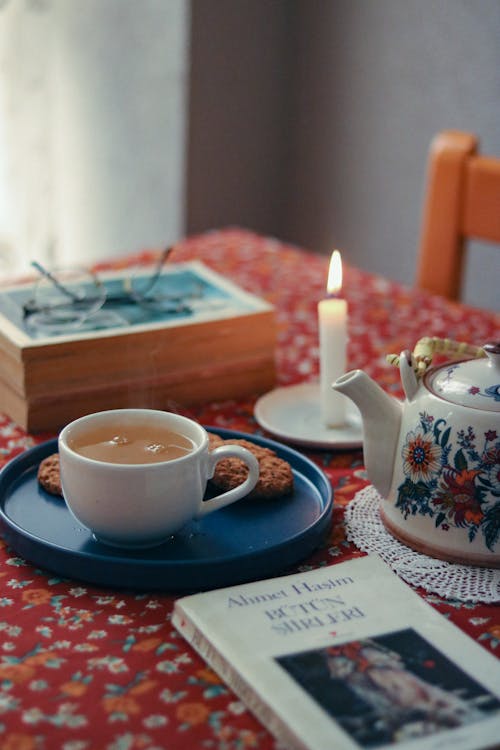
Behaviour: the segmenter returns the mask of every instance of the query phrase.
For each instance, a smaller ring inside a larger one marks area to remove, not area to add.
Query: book
[[[216,363],[179,372],[167,372],[164,377],[152,378],[143,373],[141,378],[127,380],[110,378],[105,383],[95,385],[72,382],[70,373],[67,380],[47,393],[37,396],[23,397],[0,377],[0,410],[29,432],[34,433],[47,430],[56,430],[79,416],[97,411],[130,407],[139,408],[164,409],[175,412],[180,406],[193,405],[207,401],[222,401],[230,398],[239,399],[254,393],[261,393],[271,388],[274,382],[274,371],[267,357],[256,357],[228,362],[224,365]]]
[[[35,295],[35,285],[31,283],[14,285],[0,289],[0,408],[30,431],[57,428],[73,418],[97,409],[142,406],[157,408],[172,408],[218,399],[237,398],[271,389],[275,383],[275,319],[273,306],[196,261],[167,265],[155,285],[155,292],[175,301],[164,309],[150,308],[126,299],[121,303],[103,307],[77,326],[54,328],[34,327],[22,309]],[[107,300],[121,298],[130,277],[126,271],[99,274]],[[149,274],[145,268],[142,274],[146,280]],[[141,283],[140,273],[134,282]]]
[[[182,597],[176,602],[173,614],[174,626],[287,750],[358,750],[362,748],[387,748],[428,750],[449,747],[458,750],[498,747],[500,732],[500,665],[495,658],[418,596],[378,556],[371,555],[311,571]]]

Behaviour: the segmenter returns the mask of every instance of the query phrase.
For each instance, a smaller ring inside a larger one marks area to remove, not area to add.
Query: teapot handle
[[[413,365],[413,356],[411,350],[405,350],[401,352],[399,360],[400,375],[403,388],[408,401],[412,401],[418,389],[418,380]]]

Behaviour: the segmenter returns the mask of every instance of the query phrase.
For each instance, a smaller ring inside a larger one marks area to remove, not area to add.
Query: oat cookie
[[[58,495],[62,497],[62,491],[60,477],[59,453],[54,453],[42,460],[38,468],[37,479],[44,490],[53,495]]]
[[[217,447],[223,445],[224,442],[222,438],[218,435],[217,434],[208,432],[209,444],[209,450],[212,450]]]
[[[293,488],[293,473],[290,464],[277,456],[265,457],[259,461],[260,474],[258,483],[251,494],[254,497],[269,499],[286,495],[292,492]]]
[[[236,445],[246,448],[258,459],[265,457],[276,456],[275,452],[268,448],[263,447],[244,439],[229,439],[225,440],[218,435],[208,432],[209,440],[209,449],[212,450],[225,444]]]
[[[251,498],[270,499],[284,496],[293,490],[293,474],[290,464],[276,455],[271,449],[259,446],[249,441],[241,439],[220,440],[214,447],[218,445],[239,445],[248,449],[257,459],[259,463],[259,479],[255,487],[247,497]],[[248,472],[246,465],[239,458],[231,457],[220,461],[217,465],[211,482],[219,489],[226,491],[242,483],[247,476]]]
[[[259,460],[263,458],[269,457],[276,456],[275,452],[269,448],[263,447],[244,439],[229,439],[224,441],[225,444],[236,445],[243,447],[247,449]]]

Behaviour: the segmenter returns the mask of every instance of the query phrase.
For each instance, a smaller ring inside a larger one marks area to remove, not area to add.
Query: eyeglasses
[[[35,286],[32,298],[22,305],[23,314],[29,325],[52,330],[80,325],[94,315],[104,306],[136,305],[152,313],[174,314],[191,313],[187,300],[203,296],[201,287],[196,287],[181,294],[176,294],[164,288],[157,288],[163,268],[171,253],[173,248],[167,247],[161,254],[151,274],[145,273],[143,268],[121,280],[121,288],[116,292],[110,292],[96,273],[85,269],[77,268],[57,269],[50,271],[34,260],[31,265],[40,273],[40,279]]]

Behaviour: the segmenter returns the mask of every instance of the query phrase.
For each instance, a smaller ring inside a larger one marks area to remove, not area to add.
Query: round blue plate
[[[57,439],[51,440],[29,450],[9,462],[0,473],[0,517],[4,539],[26,560],[65,577],[78,579],[103,586],[147,590],[182,591],[215,588],[277,575],[307,556],[322,542],[330,527],[332,508],[332,491],[328,479],[314,463],[299,453],[277,442],[249,434],[209,427],[209,431],[226,438],[243,438],[272,449],[292,466],[294,477],[294,492],[289,496],[273,501],[243,500],[189,524],[160,546],[146,550],[133,551],[111,548],[95,540],[87,529],[79,524],[69,512],[63,500],[46,493],[37,482],[37,469],[41,460],[57,450]]]

